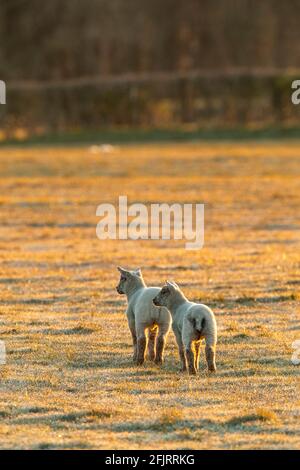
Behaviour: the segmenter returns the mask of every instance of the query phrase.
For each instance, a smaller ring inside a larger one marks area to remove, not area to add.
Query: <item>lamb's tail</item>
[[[196,317],[191,318],[191,317],[189,318],[194,328],[201,334],[206,322],[204,317],[200,318],[196,316]]]

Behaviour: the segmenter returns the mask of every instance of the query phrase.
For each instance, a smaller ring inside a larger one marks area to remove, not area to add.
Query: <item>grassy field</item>
[[[41,449],[64,448],[145,449],[291,449],[300,447],[300,402],[299,385],[300,367],[291,364],[292,342],[300,338],[299,304],[300,268],[300,143],[240,143],[220,142],[125,146],[115,147],[108,153],[95,148],[1,148],[0,153],[0,339],[6,343],[8,363],[0,366],[0,448]],[[142,266],[145,280],[150,285],[160,285],[168,278],[176,280],[189,298],[206,303],[215,311],[219,329],[216,376],[207,376],[202,349],[200,376],[194,377],[180,374],[178,356],[172,332],[169,337],[164,366],[160,368],[148,362],[139,368],[131,364],[132,346],[125,315],[125,298],[116,294],[117,264],[130,268]],[[118,194],[127,194],[130,202],[202,202],[206,203],[205,222],[205,247],[198,251],[185,251],[183,241],[99,241],[96,236],[96,207],[103,202],[117,202]]]

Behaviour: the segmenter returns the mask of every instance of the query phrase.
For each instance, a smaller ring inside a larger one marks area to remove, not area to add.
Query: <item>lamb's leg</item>
[[[188,367],[188,371],[190,375],[196,375],[195,360],[196,359],[195,354],[194,344],[193,344],[195,340],[194,329],[192,323],[188,320],[190,319],[185,318],[183,322],[182,333],[182,341],[184,345],[186,358],[187,360]]]
[[[137,338],[136,333],[135,322],[133,321],[129,321],[129,328],[132,336],[133,346],[133,362],[136,362],[137,358]]]
[[[176,329],[174,329],[174,331],[178,347],[181,364],[180,372],[184,372],[187,370],[185,353],[184,351],[184,347],[181,336],[180,332]]]
[[[155,363],[158,364],[162,364],[163,362],[163,356],[166,340],[165,335],[161,335],[160,332],[157,338],[156,352]]]
[[[158,332],[158,329],[156,325],[155,327],[149,328],[148,339],[148,343],[149,359],[152,361],[154,361],[156,356],[156,340]]]
[[[137,325],[136,329],[137,337],[137,352],[136,361],[137,365],[141,365],[144,363],[145,359],[145,352],[146,348],[147,340],[145,333],[146,325],[144,324],[139,324],[141,325]]]
[[[195,368],[197,372],[199,369],[200,350],[200,342],[195,342]]]
[[[155,363],[157,364],[161,364],[163,363],[164,349],[166,344],[167,336],[169,332],[170,326],[169,324],[162,324],[160,325],[159,326],[159,331],[156,343],[156,352]]]
[[[215,356],[215,344],[211,344],[207,343],[205,349],[206,358],[208,369],[210,372],[214,372],[216,371]]]
[[[179,347],[179,354],[181,362],[181,365],[180,372],[185,372],[187,370],[186,359],[186,358],[185,354],[184,349],[182,342],[181,345]]]
[[[136,362],[137,358],[137,340],[136,333],[135,331],[131,331],[133,344],[133,362]]]
[[[196,375],[195,360],[195,355],[193,346],[192,341],[185,346],[185,352],[187,360],[188,366],[188,370],[190,375]]]

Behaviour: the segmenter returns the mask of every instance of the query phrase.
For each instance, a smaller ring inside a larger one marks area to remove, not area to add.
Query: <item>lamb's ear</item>
[[[177,284],[173,281],[167,281],[167,285],[173,288],[178,289],[178,288]]]
[[[136,275],[140,276],[138,277],[142,277],[142,275],[141,268],[139,268],[134,271]]]
[[[121,274],[125,274],[129,272],[122,268],[123,267],[118,266],[117,268],[118,270]]]

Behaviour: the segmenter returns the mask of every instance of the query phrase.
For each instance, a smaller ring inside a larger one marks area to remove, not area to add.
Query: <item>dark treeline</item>
[[[9,84],[25,80],[66,80],[78,77],[87,77],[165,72],[180,72],[208,70],[224,71],[239,68],[246,68],[250,72],[257,69],[281,69],[283,76],[286,69],[298,69],[300,59],[300,0],[58,0],[45,1],[37,0],[0,0],[0,79],[6,80],[9,94]],[[165,83],[157,93],[157,86],[130,86],[110,92],[108,103],[106,90],[93,87],[86,90],[72,90],[32,91],[27,95],[32,101],[31,113],[22,119],[35,125],[40,120],[45,121],[45,111],[50,101],[55,108],[53,122],[59,123],[80,126],[84,119],[87,125],[138,123],[153,125],[159,114],[157,109],[162,109],[170,122],[198,121],[199,115],[193,108],[207,106],[198,102],[203,98],[200,83],[196,81],[192,85],[180,82],[170,91]],[[11,124],[20,122],[20,109],[7,106],[6,116]],[[274,103],[278,108],[278,99],[271,94],[265,107],[269,118]],[[224,89],[228,95],[228,83],[218,83],[216,92],[219,98]],[[15,89],[12,93],[21,104],[24,93]],[[102,106],[109,115],[109,120],[100,118]],[[250,93],[261,86],[250,80]],[[88,104],[79,109],[83,99],[87,99]],[[244,82],[238,89],[247,92]],[[177,97],[185,102],[178,107]],[[74,100],[78,101],[75,108],[71,105]],[[130,115],[127,121],[126,108]],[[94,102],[91,110],[89,102]]]
[[[299,66],[300,56],[300,0],[100,0],[0,0],[0,74],[6,78],[35,79],[63,78],[86,75],[168,70],[209,69],[246,66],[253,67],[277,67],[282,68]]]

